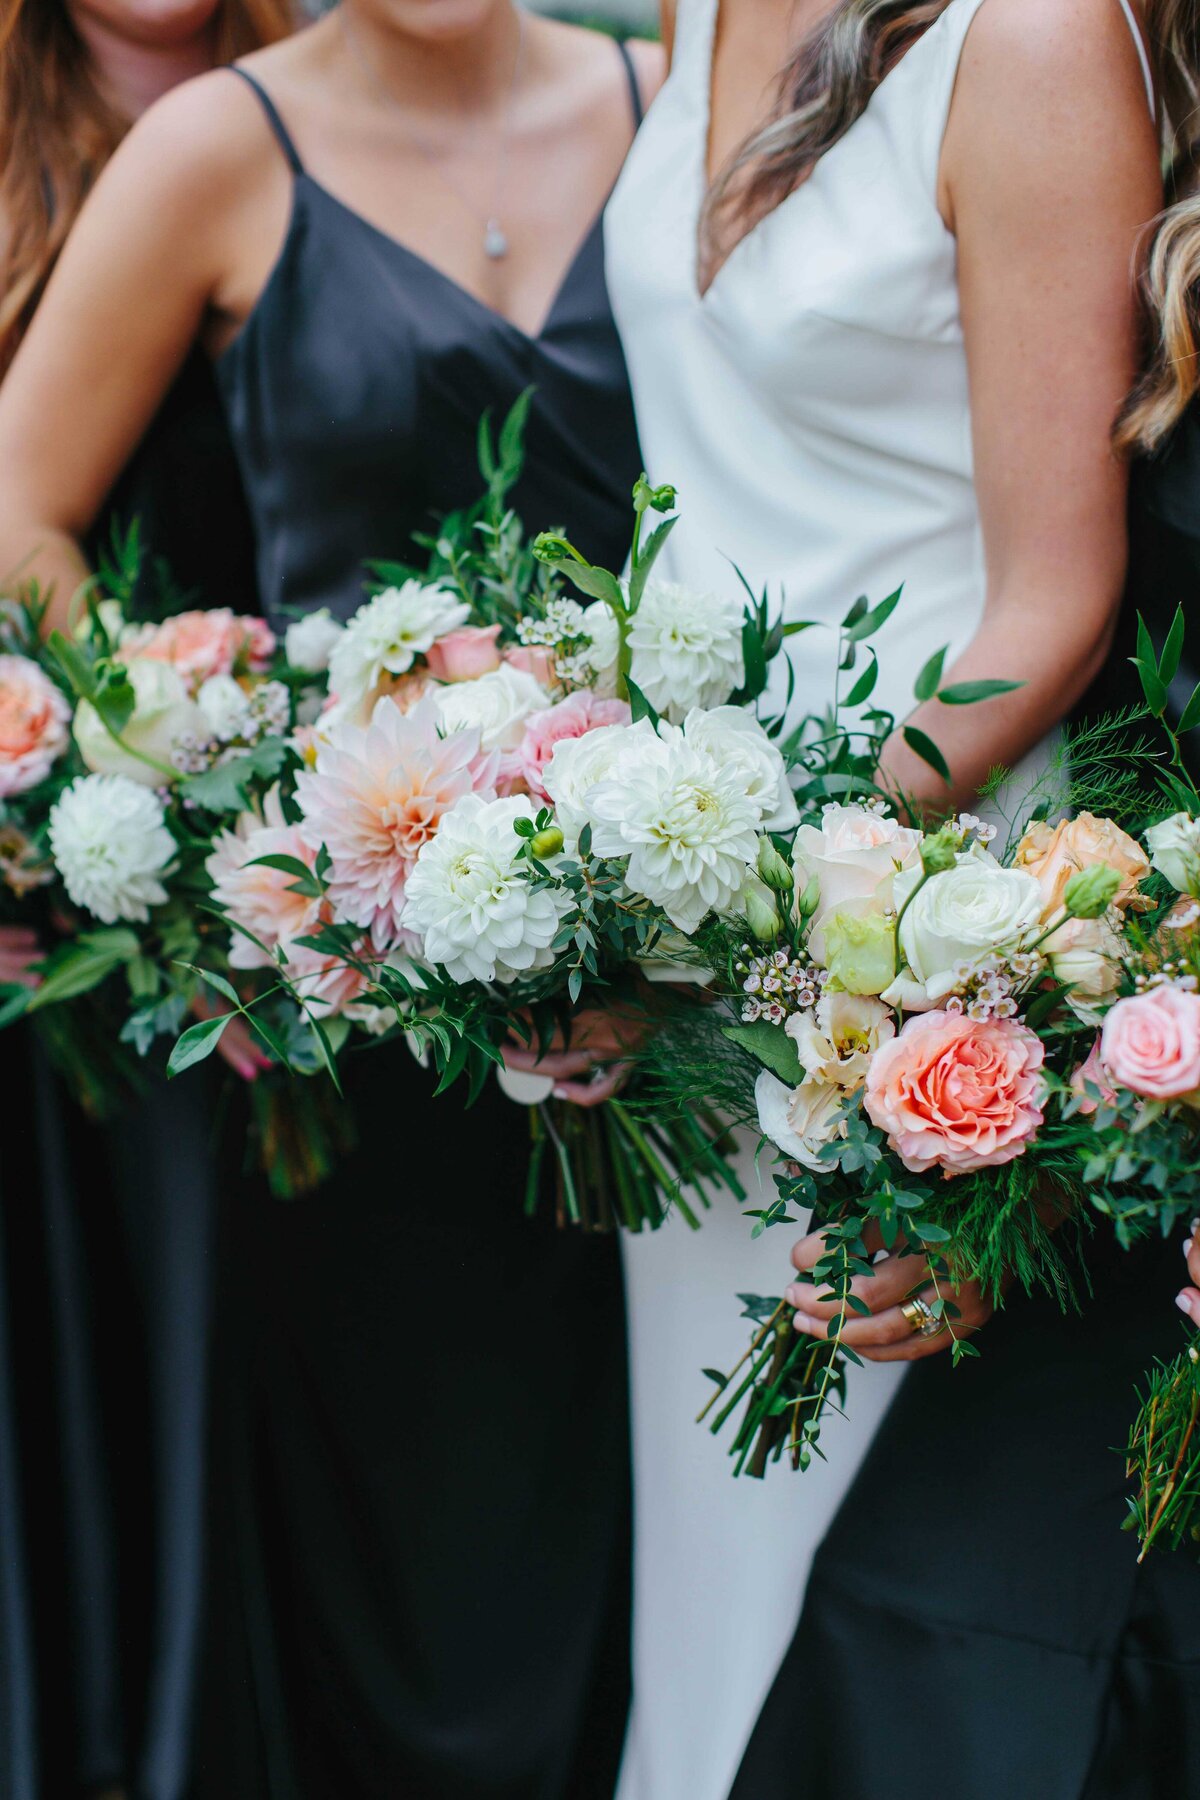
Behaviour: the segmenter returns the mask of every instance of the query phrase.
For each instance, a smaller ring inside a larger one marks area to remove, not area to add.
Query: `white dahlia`
[[[556,825],[563,831],[566,848],[572,851],[576,848],[581,830],[592,820],[587,799],[592,790],[610,777],[619,758],[631,742],[631,730],[636,730],[640,741],[643,729],[620,724],[599,727],[576,738],[559,740],[542,773],[542,783],[553,805]]]
[[[163,805],[155,793],[123,775],[106,775],[81,776],[65,790],[49,815],[49,835],[52,854],[72,900],[108,925],[120,920],[147,921],[150,907],[164,903],[169,898],[162,879],[175,854],[175,841],[166,825]]]
[[[742,643],[743,607],[735,597],[687,589],[677,583],[649,580],[627,635],[632,654],[630,677],[660,714],[678,724],[693,707],[711,708],[723,705],[745,679]]]
[[[410,669],[417,657],[427,652],[436,640],[469,620],[470,608],[448,589],[411,578],[398,587],[388,587],[363,605],[351,618],[332,647],[328,665],[330,690],[345,709],[350,711],[378,689],[386,676],[400,677]]]
[[[443,820],[437,835],[425,844],[407,881],[403,926],[422,937],[424,961],[444,966],[452,980],[510,981],[553,962],[552,944],[572,899],[565,890],[545,886],[535,889],[527,861],[518,858],[522,843],[513,826],[518,818],[533,820],[536,809],[525,795],[489,800],[468,794]]]
[[[722,764],[679,732],[667,729],[658,737],[644,720],[626,732],[626,746],[609,777],[588,792],[585,805],[593,823],[593,846],[598,855],[628,859],[626,886],[661,907],[673,924],[687,935],[693,933],[709,913],[733,909],[739,901],[756,854],[760,807],[747,793],[740,768]]]
[[[752,802],[759,808],[760,830],[786,833],[799,823],[799,814],[781,754],[754,715],[740,707],[721,706],[711,710],[693,709],[682,724],[685,737],[720,763],[736,769]]]

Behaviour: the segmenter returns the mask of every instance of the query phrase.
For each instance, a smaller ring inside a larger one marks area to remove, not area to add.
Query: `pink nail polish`
[[[1183,1250],[1185,1257],[1189,1255],[1193,1246],[1193,1238],[1189,1237],[1184,1241]]]
[[[1186,1292],[1181,1292],[1176,1297],[1176,1306],[1190,1318],[1193,1318],[1193,1304],[1190,1298]]]

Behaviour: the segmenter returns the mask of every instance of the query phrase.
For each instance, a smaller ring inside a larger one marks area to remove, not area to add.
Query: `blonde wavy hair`
[[[862,114],[877,87],[915,41],[940,17],[952,0],[844,0],[800,44],[779,76],[777,105],[769,121],[740,147],[714,181],[706,202],[703,224],[704,255],[715,260],[734,237],[784,199]],[[1154,345],[1145,372],[1119,423],[1116,440],[1124,447],[1152,447],[1168,432],[1200,385],[1200,0],[1144,0],[1144,20],[1159,104],[1168,192],[1178,200],[1157,224],[1144,260],[1144,290]]]
[[[56,259],[94,181],[130,126],[99,89],[88,53],[71,22],[65,0],[0,0],[0,217],[3,221],[3,254],[0,260],[0,375],[7,368],[37,306]],[[294,24],[290,0],[221,0],[216,19],[216,60],[225,63],[286,35]]]

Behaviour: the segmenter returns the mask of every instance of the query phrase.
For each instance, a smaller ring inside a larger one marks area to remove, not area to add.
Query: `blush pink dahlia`
[[[236,614],[229,608],[183,611],[156,625],[144,623],[122,637],[120,658],[141,657],[172,664],[194,689],[216,674],[261,673],[267,668],[275,648],[275,636],[262,618]]]
[[[579,738],[600,727],[631,723],[630,707],[624,701],[600,699],[587,690],[579,690],[568,698],[530,717],[526,723],[523,740],[515,753],[514,772],[524,783],[531,795],[542,801],[550,800],[542,776],[559,742]]]
[[[408,878],[423,846],[436,834],[443,817],[468,793],[494,794],[497,758],[480,755],[478,730],[464,730],[439,737],[433,701],[423,701],[405,715],[388,697],[377,702],[368,726],[343,725],[318,750],[315,768],[297,775],[296,794],[304,815],[301,831],[313,852],[324,845],[332,862],[328,876],[329,897],[338,916],[369,930],[378,949],[400,941],[400,918]]]
[[[938,1166],[949,1176],[1013,1161],[1043,1122],[1040,1100],[1044,1047],[1034,1032],[1014,1020],[974,1021],[962,1014],[934,1011],[911,1018],[899,1035],[876,1052],[867,1079],[864,1104],[871,1121],[883,1131],[907,1168],[919,1172]]]
[[[316,930],[321,920],[320,899],[295,892],[295,876],[255,860],[272,854],[296,858],[310,868],[316,864],[316,851],[305,842],[297,825],[287,824],[276,789],[266,796],[262,818],[251,812],[241,814],[234,829],[221,832],[205,865],[213,886],[213,897],[234,924],[253,934],[265,948],[261,949],[240,930],[232,931],[229,958],[231,965],[245,970],[272,965],[271,952],[280,947],[289,956],[294,940]]]

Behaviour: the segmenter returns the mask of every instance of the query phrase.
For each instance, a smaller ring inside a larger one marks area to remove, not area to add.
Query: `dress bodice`
[[[413,560],[412,533],[429,530],[441,515],[475,501],[483,486],[476,458],[477,428],[486,409],[497,424],[526,388],[535,389],[526,437],[526,468],[511,501],[530,530],[563,525],[598,561],[622,561],[631,527],[630,491],[641,464],[626,368],[605,288],[602,218],[588,230],[536,335],[524,332],[420,256],[342,203],[306,172],[270,99],[256,87],[294,176],[292,214],[283,247],[257,306],[215,366],[254,522],[263,610],[276,622],[296,609],[325,606],[345,618],[361,603],[366,559]]]

